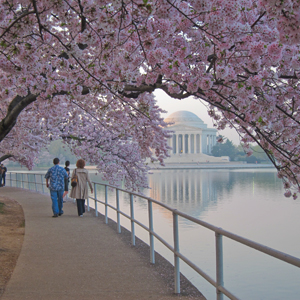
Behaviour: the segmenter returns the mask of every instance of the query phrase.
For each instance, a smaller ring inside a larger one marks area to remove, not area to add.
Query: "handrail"
[[[120,214],[130,220],[131,226],[132,245],[135,245],[135,224],[139,225],[140,227],[149,232],[150,256],[150,263],[155,264],[154,237],[170,250],[174,255],[174,267],[175,293],[180,294],[180,259],[183,261],[216,288],[217,300],[223,300],[223,295],[235,300],[239,299],[224,287],[223,272],[223,253],[222,238],[226,237],[237,242],[273,257],[300,268],[300,259],[285,253],[266,246],[250,240],[198,219],[180,211],[149,197],[114,186],[108,184],[93,182],[95,192],[94,197],[89,196],[87,200],[93,200],[95,204],[95,214],[98,216],[97,204],[99,203],[105,206],[105,223],[108,223],[108,208],[116,211],[117,215],[117,232],[121,233],[121,227]],[[180,253],[179,245],[178,222],[178,216],[182,217],[190,221],[206,228],[214,232],[216,239],[216,280],[213,279],[186,257]],[[154,203],[172,212],[173,218],[173,246],[167,242],[153,230],[153,215],[152,204]],[[31,184],[35,184],[35,190],[38,191],[38,186],[41,185],[43,194],[45,183],[43,179],[43,174],[8,172],[10,187],[14,181],[16,186],[26,188],[25,183],[30,190]],[[134,204],[133,197],[135,196],[145,199],[148,203],[149,228],[134,218]],[[130,216],[120,210],[119,194],[121,191],[130,195]],[[108,188],[115,189],[116,193],[116,207],[108,203]],[[97,198],[97,185],[105,187],[105,202],[102,201]],[[17,175],[12,180],[12,174],[22,174],[20,181]],[[40,182],[37,182],[36,175],[42,176]],[[33,175],[34,181],[29,181],[29,175]],[[24,180],[23,174],[27,175],[27,181]],[[87,202],[88,210],[90,209],[89,201]]]

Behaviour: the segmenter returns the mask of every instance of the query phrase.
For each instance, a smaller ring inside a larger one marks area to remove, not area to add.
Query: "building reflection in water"
[[[228,170],[224,171],[222,170],[208,171],[204,170],[184,169],[175,169],[171,170],[163,170],[155,171],[149,178],[149,185],[151,189],[149,193],[150,197],[179,210],[199,216],[204,211],[208,209],[213,209],[217,204],[219,194],[229,193],[233,186],[233,179]]]

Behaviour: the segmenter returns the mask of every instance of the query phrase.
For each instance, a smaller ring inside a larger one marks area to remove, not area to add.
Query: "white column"
[[[202,153],[201,144],[201,140],[202,136],[200,132],[196,134],[196,152],[198,148],[199,149],[199,153]],[[199,133],[199,140],[197,139],[198,135]]]
[[[180,173],[176,173],[176,178],[177,192],[177,200],[179,203],[179,198],[180,194],[179,189],[180,191],[179,180],[179,175],[178,174]]]
[[[202,148],[202,132],[200,132],[199,135],[200,139],[199,137],[199,145],[200,153],[203,153]]]
[[[189,135],[187,134],[184,135],[185,144],[184,153],[188,154],[189,152]],[[186,146],[187,148],[187,153],[186,153],[185,149],[186,151]]]
[[[176,134],[173,134],[172,141],[173,155],[175,151],[175,153],[177,153],[176,149],[177,145],[176,147],[176,142],[174,144],[174,139],[176,141]]]

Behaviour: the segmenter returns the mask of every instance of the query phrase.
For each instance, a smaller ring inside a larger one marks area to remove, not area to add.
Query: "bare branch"
[[[264,11],[258,18],[251,26],[251,28],[255,27],[255,26],[266,13],[266,11]]]
[[[35,14],[35,11],[28,11],[24,13],[14,20],[6,29],[2,34],[1,36],[0,34],[0,39],[14,26],[17,22],[26,16],[30,14]]]
[[[39,14],[36,3],[36,0],[32,0],[33,5],[35,13],[39,26],[40,35],[42,40],[43,40],[43,36],[42,31],[43,27],[40,21]]]

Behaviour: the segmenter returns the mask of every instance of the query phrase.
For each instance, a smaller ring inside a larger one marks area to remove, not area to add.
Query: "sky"
[[[209,128],[214,128],[213,123],[211,117],[207,114],[207,109],[204,104],[197,100],[192,97],[187,98],[182,100],[174,99],[170,97],[161,90],[156,90],[154,93],[158,105],[168,113],[162,115],[164,118],[173,113],[182,110],[189,111],[195,114],[207,124]],[[227,128],[218,132],[217,135],[221,135],[226,137],[230,140],[236,145],[240,145],[240,137],[234,129]]]

